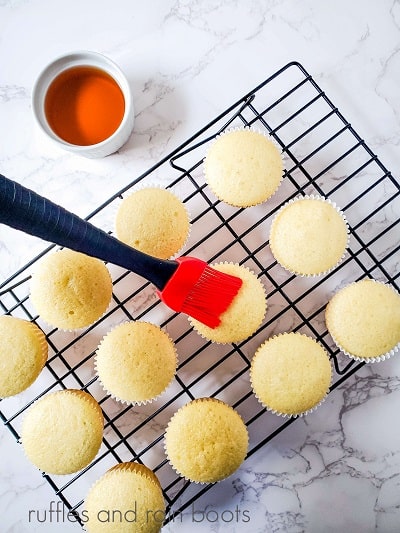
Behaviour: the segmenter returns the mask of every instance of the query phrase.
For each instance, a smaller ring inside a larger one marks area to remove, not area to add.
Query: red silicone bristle
[[[182,306],[182,311],[197,320],[212,328],[217,327],[221,322],[220,317],[228,308],[237,294],[242,284],[242,280],[235,276],[218,271],[207,265],[198,280],[187,295]]]

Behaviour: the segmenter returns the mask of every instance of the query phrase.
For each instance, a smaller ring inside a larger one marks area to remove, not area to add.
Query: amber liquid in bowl
[[[80,146],[94,145],[103,141],[111,136],[118,128],[122,121],[125,110],[125,102],[123,93],[117,82],[106,72],[96,67],[82,66],[69,68],[58,75],[51,83],[46,94],[44,105],[45,114],[49,125],[56,135],[68,143]]]

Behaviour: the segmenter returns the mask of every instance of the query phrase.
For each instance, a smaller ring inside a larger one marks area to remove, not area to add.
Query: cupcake
[[[100,343],[95,358],[95,365],[97,374],[104,389],[116,399],[128,403],[145,403],[151,401],[163,393],[172,380],[176,372],[177,360],[175,345],[166,332],[158,326],[146,322],[136,321],[121,324],[108,333]]]
[[[10,397],[19,393],[26,389],[36,380],[43,368],[47,360],[48,354],[48,345],[44,334],[38,326],[26,320],[7,315],[0,316],[0,398]]]
[[[202,483],[213,483],[221,480],[229,476],[237,470],[244,460],[247,453],[248,443],[248,434],[246,426],[240,416],[232,407],[221,401],[213,398],[201,398],[192,401],[183,406],[173,415],[167,427],[165,435],[165,451],[171,465],[178,474],[191,481]]]
[[[206,182],[217,197],[222,201],[237,207],[248,207],[262,203],[273,195],[281,182],[283,174],[283,166],[281,153],[274,141],[268,136],[258,131],[247,128],[235,128],[218,135],[207,151],[204,168]]]
[[[91,395],[81,390],[69,389],[61,391],[57,391],[44,396],[33,404],[28,410],[22,423],[21,436],[22,445],[26,455],[31,462],[41,470],[49,474],[69,474],[79,471],[90,463],[98,453],[102,441],[103,431],[103,417],[101,408]]]
[[[283,416],[293,416],[304,415],[317,407],[324,399],[329,391],[332,377],[332,370],[330,361],[327,353],[314,339],[299,333],[285,333],[270,338],[258,348],[251,363],[250,376],[251,386],[255,395],[262,405],[276,414]]]
[[[170,191],[156,187],[148,187],[136,191],[122,201],[117,212],[115,224],[115,232],[119,240],[145,253],[163,259],[171,258],[183,247],[189,235],[190,225],[188,213],[182,201]]]
[[[337,292],[327,304],[325,316],[327,328],[336,345],[345,353],[356,360],[367,362],[376,362],[381,361],[391,356],[400,348],[400,295],[389,285],[370,279],[365,279],[346,286]]]
[[[32,303],[43,320],[52,326],[65,330],[79,329],[90,325],[104,314],[110,303],[112,295],[112,280],[106,265],[101,261],[87,255],[67,249],[63,249],[44,256],[38,264],[32,276],[30,287],[30,295]]]
[[[99,479],[95,483],[89,491],[85,500],[85,529],[90,533],[156,533],[160,531],[165,517],[165,504],[159,480],[151,470],[142,464],[131,462],[124,462],[110,469]]]
[[[217,343],[237,343],[246,339],[258,329],[264,318],[267,306],[265,291],[263,285],[253,272],[246,267],[231,263],[219,263],[211,266],[216,270],[236,276],[242,279],[243,283],[233,301],[225,312],[220,317],[221,321],[218,327],[212,328],[205,325],[196,319],[189,317],[189,321],[197,332],[202,336],[207,339]]]
[[[348,228],[346,220],[342,212],[330,201],[318,196],[306,196],[297,198],[286,203],[278,212],[272,222],[270,232],[270,245],[271,251],[278,263],[293,274],[305,276],[314,276],[323,274],[328,272],[340,263],[344,256],[348,243]]]

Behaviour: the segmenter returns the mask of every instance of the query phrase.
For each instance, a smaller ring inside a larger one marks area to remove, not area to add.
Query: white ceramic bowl
[[[96,52],[78,51],[57,58],[44,69],[39,76],[34,86],[32,94],[32,104],[34,116],[40,129],[59,147],[79,155],[91,158],[97,158],[106,156],[115,152],[126,143],[132,132],[134,121],[134,108],[130,86],[122,70],[110,59],[103,55]],[[79,66],[96,67],[104,71],[116,81],[122,91],[125,101],[125,110],[123,118],[117,130],[109,137],[103,141],[96,144],[82,146],[67,142],[61,138],[53,131],[48,122],[45,113],[44,104],[47,91],[51,83],[59,74],[67,69]]]

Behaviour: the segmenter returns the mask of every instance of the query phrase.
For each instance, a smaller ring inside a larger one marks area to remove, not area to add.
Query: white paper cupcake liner
[[[215,138],[216,139],[223,136],[235,131],[249,131],[257,133],[262,135],[274,144],[276,148],[280,151],[282,151],[282,148],[276,140],[266,131],[257,126],[235,125],[236,126],[231,126],[216,135]]]
[[[334,377],[333,374],[334,369],[331,360],[327,354],[330,363],[331,369],[331,379],[324,396],[313,406],[306,410],[288,414],[289,413],[284,413],[272,408],[264,403],[256,393],[253,386],[252,377],[252,366],[250,369],[250,382],[252,391],[255,397],[260,404],[269,412],[280,417],[285,418],[292,418],[303,417],[308,415],[317,410],[325,401],[329,394],[331,386],[332,386]],[[278,333],[280,334],[274,335],[261,344],[259,348],[264,344],[270,340],[281,336],[286,333]],[[301,336],[312,338],[304,334],[300,333]],[[324,349],[325,353],[327,351]]]
[[[280,154],[282,162],[283,171],[278,184],[272,194],[265,199],[255,203],[245,206],[248,207],[253,207],[261,204],[271,199],[277,192],[283,180],[285,164],[285,156],[280,145],[278,143],[271,135],[257,127],[251,126],[246,126],[236,126],[230,127],[223,131],[217,134],[208,147],[205,153],[203,169],[205,180],[209,187],[220,200],[225,203],[234,207],[238,207],[245,208],[242,206],[238,206],[230,203],[220,198],[208,182],[206,174],[207,158],[212,147],[220,138],[230,134],[230,133],[238,131],[250,131],[262,135],[276,147]]]
[[[291,269],[282,263],[277,259],[273,250],[273,247],[270,241],[270,247],[272,254],[281,267],[290,273],[299,277],[308,278],[313,278],[329,274],[331,272],[340,265],[346,256],[350,240],[350,231],[347,219],[343,211],[338,207],[336,203],[327,198],[317,195],[306,195],[302,196],[299,196],[288,201],[283,204],[276,213],[271,223],[270,234],[271,235],[274,224],[281,212],[286,209],[290,205],[301,200],[314,200],[326,202],[332,206],[341,216],[346,226],[347,240],[344,252],[335,264],[329,268],[320,272],[311,274],[307,274]]]
[[[173,471],[180,477],[192,483],[199,485],[208,485],[212,483],[218,483],[219,481],[210,482],[211,481],[200,481],[192,479],[186,476],[175,467],[168,454],[166,446],[166,436],[170,425],[175,415],[183,410],[188,404],[182,406],[173,414],[168,423],[164,434],[163,445],[166,458]],[[241,418],[239,414],[233,407],[226,403],[216,398],[206,397],[198,398],[187,403],[198,402],[218,402],[228,406]],[[220,481],[222,481],[227,478],[223,478]]]
[[[31,404],[26,412],[25,417],[29,414],[30,409],[43,400],[52,395],[55,394],[67,393],[76,395],[81,398],[81,400],[95,408],[98,414],[100,422],[103,428],[102,439],[104,435],[104,416],[101,407],[95,398],[89,393],[83,390],[79,389],[68,388],[66,389],[57,390],[46,394],[37,399]],[[25,418],[24,418],[22,422],[20,442],[25,457],[28,461],[42,472],[47,474],[61,476],[65,476],[73,474],[76,474],[84,469],[93,462],[100,453],[101,443],[96,453],[85,465],[81,466],[78,470],[74,470],[70,472],[60,473],[56,473],[45,470],[32,461],[30,457],[27,453],[23,441],[23,426]],[[53,454],[53,451],[49,452]]]
[[[330,332],[332,339],[339,350],[347,356],[355,360],[355,361],[369,363],[374,363],[381,362],[388,359],[394,355],[394,354],[400,350],[400,342],[394,348],[382,355],[374,357],[365,357],[365,358],[354,355],[345,350]]]
[[[128,191],[123,198],[119,198],[114,205],[113,221],[113,234],[117,239],[116,221],[118,212],[121,206],[125,200],[139,191],[149,189],[153,189],[166,190],[172,195],[180,202],[186,213],[187,219],[189,223],[188,226],[188,231],[185,239],[183,243],[178,250],[175,251],[172,255],[166,258],[172,260],[181,255],[188,243],[191,235],[192,223],[192,216],[186,204],[178,194],[170,189],[165,187],[158,183],[146,183],[141,182]]]
[[[37,380],[43,369],[48,359],[48,355],[49,347],[46,338],[45,334],[40,327],[31,321],[10,315],[4,315],[6,316],[10,316],[10,318],[20,321],[31,331],[32,335],[36,337],[38,341],[40,354],[37,354],[38,367],[36,372],[31,372],[29,382],[24,383],[24,387],[17,391],[14,388],[14,392],[5,396],[0,396],[2,399],[10,398],[14,397],[20,394],[26,390]],[[15,376],[13,376],[13,382],[15,385]],[[9,349],[12,349],[11,345]]]
[[[110,271],[104,261],[93,257],[95,259],[103,264],[107,271],[111,285],[111,292],[110,299],[106,308],[102,314],[89,323],[83,326],[71,328],[65,327],[57,326],[47,319],[41,314],[32,300],[29,292],[29,295],[32,305],[35,311],[40,319],[47,327],[46,329],[52,330],[56,330],[67,333],[71,333],[78,334],[82,333],[96,324],[102,320],[106,315],[112,307],[113,299],[113,280]],[[54,252],[49,253],[56,253],[63,249],[61,247]]]
[[[259,281],[264,291],[264,295],[265,307],[263,316],[258,326],[250,333],[244,338],[237,340],[226,341],[224,342],[216,340],[211,339],[198,330],[196,326],[192,317],[188,316],[188,320],[190,324],[193,328],[196,333],[200,335],[204,340],[212,342],[214,344],[224,345],[229,344],[238,344],[245,341],[255,333],[261,325],[265,318],[267,312],[268,304],[265,285],[262,279],[257,277],[257,276],[253,270],[244,265],[240,265],[233,261],[220,261],[222,262],[214,263],[209,265],[212,269],[214,265],[226,264],[224,265],[236,265],[240,266],[245,269],[256,277]]]
[[[180,477],[191,483],[193,483],[197,485],[204,485],[209,484],[209,482],[194,480],[186,476],[175,467],[172,462],[168,454],[165,441],[165,436],[164,439],[164,444],[163,442],[164,452],[167,460],[172,469],[178,477]],[[168,425],[167,428],[168,430]]]
[[[166,445],[166,436],[171,423],[174,417],[185,408],[189,404],[185,404],[178,409],[171,417],[166,427],[164,435],[163,444],[164,452],[167,460],[173,471],[180,477],[195,484],[200,485],[204,485],[208,482],[197,481],[187,477],[175,467],[168,453]],[[191,400],[189,403],[194,401],[198,402],[206,399],[204,398],[197,398],[199,399]],[[205,400],[209,401],[212,399],[207,399]]]
[[[112,467],[108,468],[103,474],[92,483],[85,496],[84,502],[84,506],[86,506],[86,501],[89,495],[96,486],[100,484],[105,476],[114,476],[118,479],[118,472],[127,470],[140,477],[145,479],[159,491],[162,493],[162,489],[160,481],[155,473],[150,468],[143,464],[133,461],[123,461],[125,462],[118,463]],[[89,533],[90,520],[83,523],[82,529]]]
[[[100,347],[106,336],[113,331],[124,324],[130,323],[130,321],[124,321],[110,329],[103,337],[100,341],[94,357],[94,369],[95,375],[99,384],[105,393],[111,397],[114,400],[124,405],[131,406],[139,406],[149,404],[159,399],[167,390],[175,378],[178,365],[178,356],[176,347],[175,343],[168,333],[163,329],[158,326],[169,339],[174,349],[175,359],[175,371],[169,382],[166,386],[160,393],[153,397],[143,400],[131,401],[123,399],[116,395],[105,386],[99,374],[97,364],[97,351]],[[134,321],[137,322],[144,323],[153,325],[156,325],[148,321]]]
[[[340,343],[331,331],[328,330],[331,337],[333,341],[339,350],[344,354],[354,360],[358,362],[373,363],[381,362],[388,359],[397,353],[400,349],[400,342],[387,352],[378,356],[370,357],[363,357],[357,356],[347,351]],[[371,278],[367,278],[376,283],[382,284],[386,286],[390,289],[397,295],[399,295],[398,291],[392,286],[386,283]],[[353,282],[345,286],[347,287],[355,284],[358,282]]]

